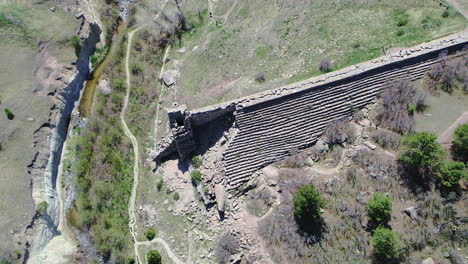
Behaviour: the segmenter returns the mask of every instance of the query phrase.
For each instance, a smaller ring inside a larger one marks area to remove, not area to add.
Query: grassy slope
[[[432,0],[404,1],[367,1],[367,3],[320,1],[303,1],[299,4],[291,4],[286,1],[275,2],[240,0],[226,23],[222,28],[207,22],[206,1],[184,3],[183,8],[190,21],[198,23],[197,13],[205,11],[205,18],[201,26],[196,28],[191,34],[186,34],[178,47],[187,47],[187,52],[183,54],[173,52],[170,57],[181,62],[181,77],[179,83],[179,101],[193,107],[201,106],[249,94],[318,75],[318,62],[323,59],[331,59],[334,70],[383,55],[383,48],[411,46],[426,41],[438,38],[463,29],[467,21],[452,10],[447,18],[442,17],[443,9]],[[265,72],[266,82],[260,84],[253,81],[257,72]],[[408,21],[406,25],[399,27],[397,22],[406,16]],[[396,13],[398,9],[405,10],[403,16]],[[402,31],[404,35],[398,36],[398,31]]]
[[[30,191],[30,180],[27,173],[27,166],[32,160],[34,155],[32,134],[40,125],[46,121],[53,102],[33,94],[38,85],[34,73],[40,62],[37,55],[37,45],[41,40],[49,43],[51,55],[56,56],[60,62],[71,62],[74,58],[73,49],[69,47],[67,39],[73,35],[79,22],[70,14],[66,13],[59,9],[53,14],[49,9],[52,5],[45,3],[32,6],[28,1],[10,1],[0,3],[0,61],[0,95],[1,99],[0,108],[0,143],[3,147],[0,151],[0,163],[2,183],[0,189],[0,212],[0,256],[7,257],[9,251],[13,251],[17,246],[9,235],[9,231],[20,231],[30,221],[34,211]],[[6,119],[4,108],[10,108],[16,116],[12,121]],[[35,121],[26,121],[31,116]]]

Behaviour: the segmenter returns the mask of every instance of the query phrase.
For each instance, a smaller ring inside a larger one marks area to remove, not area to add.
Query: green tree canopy
[[[373,247],[373,253],[376,258],[384,263],[393,263],[397,262],[403,258],[405,250],[405,246],[399,235],[391,230],[384,227],[378,227],[375,231],[371,239],[371,244]]]
[[[293,196],[294,210],[294,214],[301,220],[310,220],[315,221],[320,218],[320,208],[324,206],[324,201],[320,194],[313,185],[306,185],[301,187],[295,192]]]
[[[417,132],[407,136],[403,140],[404,146],[399,158],[402,163],[408,168],[414,169],[418,171],[421,176],[430,176],[433,172],[436,167],[441,161],[445,153],[443,150],[441,145],[437,142],[437,138],[435,134],[431,132]]]
[[[375,192],[373,196],[369,201],[367,205],[368,215],[371,221],[379,225],[385,225],[391,220],[392,206],[392,198],[387,195],[381,192]]]
[[[152,250],[147,253],[147,258],[148,264],[161,264],[162,262],[160,254],[157,250]]]
[[[154,227],[150,227],[146,229],[145,234],[145,235],[149,241],[153,240],[156,235],[157,232],[155,228]]]
[[[459,181],[462,179],[468,179],[468,174],[466,170],[465,171],[465,166],[463,162],[458,162],[446,160],[441,163],[436,174],[438,179],[444,187],[451,189],[459,186]]]
[[[456,129],[453,136],[452,146],[451,148],[453,155],[454,159],[460,161],[467,163],[468,163],[468,124],[463,124]]]

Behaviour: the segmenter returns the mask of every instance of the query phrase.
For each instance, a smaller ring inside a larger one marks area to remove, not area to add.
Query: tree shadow
[[[317,243],[321,241],[323,237],[323,235],[326,231],[326,225],[322,218],[316,220],[312,219],[299,219],[298,217],[294,216],[294,218],[297,224],[299,232],[304,239],[306,244],[313,244]]]

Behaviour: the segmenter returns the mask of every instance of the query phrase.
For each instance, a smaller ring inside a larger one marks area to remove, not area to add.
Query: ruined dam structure
[[[228,140],[223,154],[226,186],[228,190],[233,190],[249,180],[254,172],[267,165],[314,144],[330,123],[350,116],[354,111],[362,108],[376,99],[377,94],[391,85],[393,81],[406,80],[413,81],[421,78],[430,70],[432,65],[441,59],[441,54],[456,54],[460,56],[467,53],[468,41],[468,30],[392,54],[293,84],[231,101],[199,109],[188,111],[177,105],[168,111],[172,135],[162,141],[154,155],[155,161],[176,151],[182,159],[189,158],[192,152],[197,149],[197,141],[191,129],[216,121],[220,116],[233,115],[235,131]]]

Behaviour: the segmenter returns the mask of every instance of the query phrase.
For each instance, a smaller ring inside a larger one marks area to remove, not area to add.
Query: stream
[[[86,83],[82,97],[80,101],[79,110],[81,113],[82,117],[89,117],[91,113],[94,95],[97,86],[100,78],[105,69],[115,52],[117,46],[119,45],[122,35],[126,28],[126,24],[123,20],[119,18],[117,22],[117,25],[110,48],[104,58],[95,68],[88,79]]]

